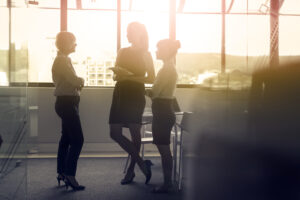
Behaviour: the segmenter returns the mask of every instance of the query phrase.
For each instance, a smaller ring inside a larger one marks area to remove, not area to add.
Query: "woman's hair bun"
[[[164,40],[160,40],[157,44],[157,47],[160,48],[162,48],[170,54],[170,56],[172,56],[176,55],[177,51],[181,46],[181,44],[179,40],[167,39],[162,39]]]

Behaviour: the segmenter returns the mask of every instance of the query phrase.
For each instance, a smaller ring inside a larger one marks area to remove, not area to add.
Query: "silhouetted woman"
[[[84,79],[77,76],[71,62],[71,60],[68,56],[70,53],[75,52],[76,42],[75,36],[69,32],[59,32],[56,37],[56,45],[58,52],[52,67],[52,76],[55,87],[54,95],[56,96],[55,111],[61,119],[62,127],[62,133],[59,144],[57,158],[57,172],[58,174],[57,179],[60,186],[61,179],[66,183],[66,187],[70,186],[75,190],[82,190],[86,188],[78,184],[75,178],[76,173],[77,163],[84,141],[79,114],[80,91],[84,85]]]
[[[152,57],[148,50],[148,36],[146,28],[143,24],[136,22],[131,22],[127,28],[127,37],[132,46],[125,48],[121,48],[118,53],[116,60],[114,74],[114,80],[117,81],[114,89],[109,120],[111,138],[117,142],[125,151],[131,155],[131,162],[126,173],[125,177],[121,180],[121,184],[130,184],[135,176],[134,168],[136,162],[146,177],[145,183],[147,184],[151,177],[151,163],[149,160],[143,161],[139,154],[141,143],[141,128],[142,116],[145,105],[145,95],[144,97],[145,90],[144,83],[153,83],[155,76]],[[122,131],[122,127],[128,127],[130,131],[132,141],[123,136]]]
[[[157,58],[163,61],[163,66],[158,73],[152,88],[151,90],[147,90],[146,94],[152,98],[152,105],[153,119],[152,124],[153,142],[157,147],[161,155],[162,167],[163,168],[164,182],[162,186],[154,188],[153,192],[160,193],[164,193],[169,192],[172,188],[172,157],[170,149],[170,141],[171,131],[173,126],[175,122],[175,115],[173,110],[172,103],[174,99],[174,94],[176,86],[177,77],[178,77],[175,65],[177,60],[175,58],[178,48],[180,48],[180,42],[176,40],[165,39],[158,42],[157,46],[157,50],[156,54]]]

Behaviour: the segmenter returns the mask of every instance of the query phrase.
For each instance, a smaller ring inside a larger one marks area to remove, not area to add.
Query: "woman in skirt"
[[[110,129],[110,137],[114,140],[131,156],[131,162],[125,176],[121,181],[122,185],[131,183],[135,175],[134,170],[135,164],[136,162],[146,177],[145,183],[147,184],[151,177],[151,168],[150,170],[151,162],[148,160],[144,161],[139,155],[141,143],[141,127],[142,117],[145,105],[145,83],[153,83],[155,76],[153,62],[151,55],[148,50],[148,36],[146,28],[144,25],[138,22],[131,22],[127,28],[127,36],[128,40],[132,45],[129,47],[120,49],[117,56],[115,66],[112,70],[114,71],[114,80],[117,80],[114,90],[109,119]],[[132,140],[127,139],[122,133],[123,126],[129,128]]]
[[[180,47],[180,42],[177,40],[166,39],[158,42],[157,46],[157,50],[156,54],[157,58],[163,61],[163,66],[158,73],[155,81],[151,90],[147,90],[146,95],[152,98],[152,105],[153,119],[152,124],[153,142],[157,147],[161,156],[162,165],[164,178],[164,182],[162,186],[154,188],[153,192],[158,193],[165,193],[169,192],[172,188],[172,157],[170,149],[170,137],[172,128],[175,122],[175,115],[173,110],[172,103],[174,99],[174,94],[176,86],[177,77],[178,77],[175,65],[176,61],[175,56],[176,58],[177,51]]]

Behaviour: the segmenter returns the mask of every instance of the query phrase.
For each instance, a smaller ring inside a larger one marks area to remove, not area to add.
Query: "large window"
[[[270,45],[270,0],[226,0],[225,31],[225,73],[221,74],[222,56],[221,52],[222,46],[222,0],[212,0],[208,1],[202,0],[176,0],[176,38],[182,42],[177,58],[177,66],[179,77],[178,84],[193,84],[219,88],[229,87],[233,89],[248,88],[251,84],[251,75],[254,70],[267,65],[269,61]],[[52,82],[51,73],[51,67],[56,54],[56,48],[54,43],[56,34],[60,31],[60,0],[36,0],[38,5],[28,4],[28,1],[18,0],[13,1],[11,21],[11,55],[9,52],[9,15],[6,0],[1,0],[0,5],[0,24],[1,28],[0,43],[0,85],[7,85],[9,80],[13,82],[24,82],[27,78],[26,69],[29,69],[28,78],[29,82]],[[68,0],[68,30],[74,33],[77,38],[77,50],[71,56],[75,69],[79,76],[84,77],[88,86],[113,86],[112,73],[108,68],[114,65],[117,49],[117,0],[82,0],[80,4],[75,0]],[[153,56],[156,73],[163,64],[155,59],[156,44],[159,40],[169,37],[170,23],[169,14],[170,0],[121,0],[121,47],[129,46],[126,35],[127,25],[133,21],[138,21],[146,25],[149,35],[149,49]],[[279,49],[280,63],[294,59],[299,59],[300,51],[299,39],[300,31],[300,2],[296,0],[283,1],[280,11],[279,24]],[[10,68],[8,60],[9,55],[11,56]]]
[[[220,59],[221,39],[221,19],[220,15],[198,14],[177,14],[177,28],[176,30],[177,38],[181,43],[181,48],[179,51],[177,58],[177,66],[179,77],[178,84],[202,84],[205,79],[218,73],[220,69],[221,63]]]
[[[107,68],[115,66],[114,65],[117,50],[116,35],[117,37],[116,15],[116,11],[82,10],[69,10],[68,26],[68,30],[74,33],[77,38],[77,45],[76,52],[71,55],[77,74],[85,79],[88,86],[112,86],[114,83],[112,77],[112,71]]]
[[[15,79],[11,82],[25,82],[27,78],[25,71],[28,69],[28,78],[29,82],[51,82],[51,63],[55,53],[53,50],[53,43],[55,34],[59,31],[59,10],[46,10],[33,7],[34,8],[13,8],[12,25],[12,32],[13,30],[12,39],[13,47],[18,53],[16,56],[16,65],[11,68],[12,73],[16,73]]]
[[[251,76],[253,72],[259,68],[266,66],[269,62],[269,54],[270,50],[269,39],[270,35],[269,26],[269,16],[265,15],[226,15],[226,29],[225,33],[226,37],[226,42],[225,46],[226,50],[226,75],[223,79],[223,85],[232,89],[239,89],[248,88],[251,84]]]
[[[222,88],[239,89],[248,88],[251,84],[251,78],[252,72],[269,64],[270,44],[270,1],[266,0],[236,1],[226,0],[225,28],[225,73],[221,74],[221,48],[222,26],[222,16],[221,12],[222,0],[214,0],[209,2],[198,0],[187,0],[182,10],[178,12],[177,17],[176,31],[177,37],[182,43],[182,47],[177,58],[177,68],[179,72],[179,83],[186,84],[199,84],[213,88]],[[299,59],[300,49],[298,43],[300,31],[297,24],[300,22],[299,10],[299,1],[292,0],[283,2],[280,12],[279,31],[279,48],[280,62],[284,62],[293,59]],[[294,16],[285,16],[286,14]]]

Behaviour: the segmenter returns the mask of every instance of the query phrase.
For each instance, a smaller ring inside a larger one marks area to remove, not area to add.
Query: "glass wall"
[[[9,16],[9,10],[6,6],[5,8],[4,2],[0,2],[2,3],[0,6],[0,25],[1,29],[0,42],[0,86],[7,86],[9,83],[9,76],[8,78],[9,72],[9,66],[8,68],[9,62],[9,21],[7,20]]]
[[[24,5],[18,3],[18,1],[12,2],[12,6],[17,6],[20,8],[9,8],[6,0],[0,0],[0,25],[1,29],[0,42],[0,128],[1,126],[0,135],[0,199],[26,199],[27,179],[26,167],[27,143],[27,82],[28,60],[28,56],[26,28],[26,24],[18,22],[21,18],[26,19],[29,13],[24,13]],[[18,87],[11,86],[16,82],[20,83]]]

